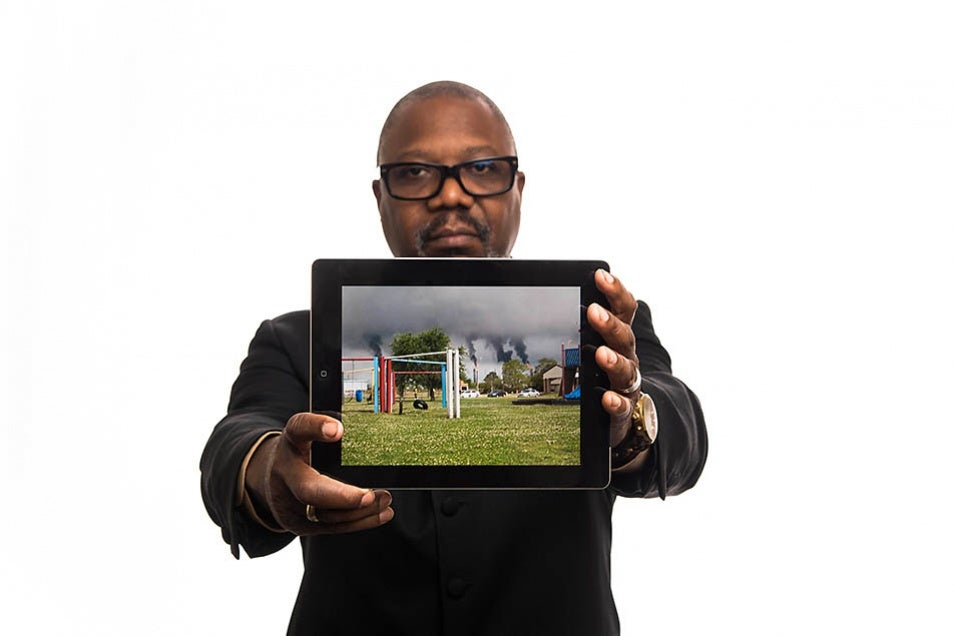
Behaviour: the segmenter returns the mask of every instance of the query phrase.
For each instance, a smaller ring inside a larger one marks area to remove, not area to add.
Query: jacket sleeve
[[[658,436],[650,451],[651,455],[646,465],[640,470],[632,473],[614,474],[611,483],[611,489],[617,494],[629,497],[659,497],[663,499],[668,495],[676,495],[692,487],[699,478],[707,457],[707,432],[699,400],[688,387],[672,375],[670,355],[662,346],[654,331],[649,307],[640,301],[633,323],[637,355],[643,380],[643,391],[651,396],[656,407],[658,419]]]
[[[307,312],[297,312],[276,319],[263,322],[250,344],[248,354],[233,385],[227,414],[215,427],[203,451],[200,462],[202,495],[207,511],[214,522],[221,527],[223,540],[230,544],[233,555],[239,559],[239,544],[251,558],[270,554],[282,548],[295,538],[293,534],[272,532],[246,516],[238,505],[238,476],[243,460],[254,443],[266,432],[281,430],[292,414],[308,410],[307,349]]]

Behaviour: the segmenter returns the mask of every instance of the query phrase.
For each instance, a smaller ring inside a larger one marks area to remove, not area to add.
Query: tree
[[[486,393],[496,388],[500,388],[503,384],[501,378],[497,375],[495,371],[490,371],[484,378],[483,382],[479,383],[479,390]]]
[[[509,392],[515,392],[525,387],[529,379],[529,374],[524,363],[519,359],[512,359],[503,363],[502,371],[504,388]]]
[[[551,358],[544,357],[540,359],[537,364],[533,369],[530,376],[530,386],[542,392],[546,392],[546,388],[544,385],[544,374],[558,364],[557,361]]]
[[[389,347],[393,356],[399,356],[442,351],[446,351],[450,344],[450,338],[441,328],[435,327],[424,331],[415,333],[406,332],[397,334],[393,337]],[[441,378],[439,374],[428,373],[419,375],[396,375],[396,384],[402,401],[405,389],[410,381],[423,386],[429,390],[429,398],[433,401],[435,397],[434,393],[436,388],[441,386]],[[441,368],[432,364],[420,364],[413,362],[396,361],[395,371],[437,371]],[[446,361],[435,356],[426,359],[430,361]]]

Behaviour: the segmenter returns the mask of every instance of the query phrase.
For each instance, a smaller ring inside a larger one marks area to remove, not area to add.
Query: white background
[[[517,258],[603,258],[653,310],[658,333],[705,407],[711,436],[710,460],[696,489],[667,501],[619,501],[615,517],[614,586],[625,634],[952,633],[952,510],[948,467],[952,446],[952,252],[954,200],[954,20],[946,2],[809,2],[525,3],[262,3],[190,0],[178,2],[0,2],[0,204],[3,215],[3,407],[2,438],[2,632],[102,634],[283,633],[299,581],[301,555],[295,546],[267,559],[234,561],[199,500],[198,461],[210,429],[219,419],[248,342],[261,319],[308,305],[309,262],[318,257],[387,257],[370,188],[378,130],[392,103],[410,89],[434,79],[458,79],[488,92],[510,119],[527,179]]]

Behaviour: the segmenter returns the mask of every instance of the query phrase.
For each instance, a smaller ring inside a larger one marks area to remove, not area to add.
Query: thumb
[[[314,442],[328,443],[340,440],[343,433],[343,427],[340,421],[327,415],[315,413],[299,413],[292,416],[287,422],[284,431],[285,439],[300,451],[307,451]]]

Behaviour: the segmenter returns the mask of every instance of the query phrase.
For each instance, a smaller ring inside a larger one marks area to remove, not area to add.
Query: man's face
[[[446,178],[441,190],[430,199],[409,201],[394,199],[380,180],[374,180],[373,186],[386,238],[394,256],[493,256],[508,257],[519,230],[521,195],[525,177],[518,172],[513,189],[500,195],[477,197],[467,194],[453,177]],[[516,155],[514,145],[506,127],[482,101],[454,97],[435,97],[410,103],[397,114],[382,141],[379,163],[418,162],[452,165],[483,158]]]

